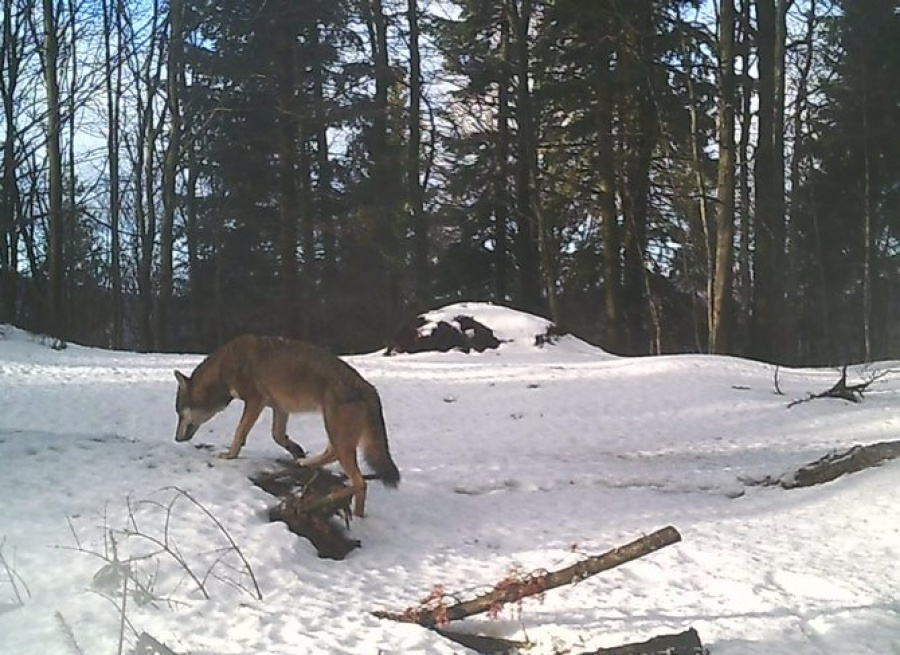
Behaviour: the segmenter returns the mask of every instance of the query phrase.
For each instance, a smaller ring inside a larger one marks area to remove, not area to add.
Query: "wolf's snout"
[[[175,437],[176,442],[180,442],[189,441],[194,435],[198,429],[197,425],[190,423],[179,423]]]

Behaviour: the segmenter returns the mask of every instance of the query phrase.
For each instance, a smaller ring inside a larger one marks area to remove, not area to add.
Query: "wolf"
[[[400,473],[390,454],[381,401],[377,390],[346,362],[325,350],[309,343],[276,337],[242,335],[225,344],[204,359],[189,376],[177,370],[173,372],[178,383],[175,406],[178,420],[175,436],[177,442],[190,441],[199,427],[225,408],[235,397],[245,403],[229,450],[219,456],[229,459],[236,458],[264,408],[272,408],[272,436],[276,442],[290,452],[300,466],[319,467],[337,460],[349,480],[353,494],[355,516],[365,516],[366,482],[358,466],[357,448],[361,446],[367,462],[387,487],[396,487],[400,480]],[[329,442],[324,451],[314,457],[306,457],[302,448],[287,436],[287,423],[290,414],[321,411]]]

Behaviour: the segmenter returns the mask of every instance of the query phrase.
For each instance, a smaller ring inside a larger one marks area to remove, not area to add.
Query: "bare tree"
[[[18,246],[21,211],[18,177],[18,156],[17,147],[20,142],[16,118],[18,91],[25,47],[24,16],[31,11],[31,3],[12,0],[3,0],[2,35],[0,42],[0,99],[2,103],[5,131],[2,150],[3,175],[0,196],[0,296],[0,322],[14,322],[17,316],[18,294]]]
[[[509,177],[510,135],[510,80],[512,61],[512,51],[508,5],[504,0],[501,4],[499,61],[497,82],[498,90],[497,133],[498,148],[494,187],[494,238],[495,242],[494,277],[495,294],[497,301],[501,303],[507,301],[508,287],[507,275],[509,252],[509,248],[507,235],[511,202],[508,190]]]
[[[291,14],[290,0],[280,0],[279,5],[280,20],[275,28],[275,37],[277,44],[277,65],[275,77],[277,110],[277,137],[279,196],[279,225],[278,240],[280,287],[282,302],[282,329],[286,335],[300,336],[296,332],[300,315],[298,304],[299,265],[297,256],[299,199],[297,181],[299,123],[295,92],[297,81],[296,58],[296,33],[293,29],[293,21],[286,17]]]
[[[48,242],[49,264],[49,331],[56,337],[63,338],[66,333],[64,306],[65,263],[64,254],[65,216],[63,212],[63,184],[60,142],[61,122],[60,95],[58,69],[59,58],[58,9],[53,0],[43,0],[43,46],[42,51],[47,113],[47,142],[49,201],[49,227]]]
[[[428,224],[424,209],[423,190],[420,177],[421,135],[421,110],[422,82],[418,0],[407,0],[407,19],[409,31],[409,56],[410,60],[409,81],[409,128],[406,178],[409,210],[412,217],[414,236],[414,247],[413,252],[416,298],[420,305],[428,299]]]
[[[114,348],[121,348],[123,341],[123,290],[121,270],[120,213],[120,176],[119,172],[122,75],[122,67],[123,45],[121,0],[102,0],[102,8],[104,28],[104,72],[107,107],[107,151],[109,175],[110,259],[110,271],[112,290],[112,344]]]
[[[698,213],[702,238],[702,252],[705,257],[706,273],[707,318],[708,338],[707,348],[711,350],[714,302],[715,259],[712,244],[712,225],[709,214],[707,186],[704,171],[703,135],[700,129],[700,109],[695,80],[696,68],[693,59],[693,53],[685,46],[683,55],[687,70],[686,80],[689,102],[691,160],[695,187],[698,198]]]
[[[720,0],[719,49],[719,104],[718,108],[719,154],[717,187],[718,207],[716,219],[716,249],[713,294],[710,300],[712,307],[710,331],[710,352],[725,352],[728,347],[731,314],[734,216],[735,149],[734,139],[735,125],[735,82],[734,67],[735,45],[735,13],[733,0]]]
[[[607,335],[614,347],[619,348],[623,345],[622,321],[623,317],[621,282],[621,240],[616,199],[615,141],[613,133],[614,109],[613,73],[612,69],[615,53],[611,45],[613,41],[607,25],[598,47],[597,62],[598,89],[597,120],[597,160],[599,207],[601,219],[605,321],[607,326]]]
[[[337,259],[333,204],[332,169],[329,153],[329,120],[324,88],[325,80],[324,63],[321,56],[317,56],[312,69],[313,99],[312,119],[315,125],[316,163],[317,171],[316,186],[317,212],[322,233],[323,266],[322,274],[324,282],[331,282],[337,277],[336,266]],[[321,25],[315,23],[310,30],[313,51],[318,54],[322,45]]]
[[[783,74],[784,58],[783,53],[785,33],[782,24],[788,3],[783,0],[757,0],[757,27],[756,36],[759,77],[758,141],[755,174],[755,230],[754,295],[752,335],[752,354],[759,359],[768,360],[778,359],[780,352],[776,345],[782,316],[784,283],[783,274],[785,231],[784,198],[783,107]]]
[[[126,42],[124,47],[128,55],[129,72],[134,84],[134,96],[135,132],[124,142],[129,153],[133,180],[134,219],[136,231],[138,306],[138,337],[141,350],[149,350],[155,347],[153,312],[153,270],[157,224],[155,189],[156,148],[161,130],[161,118],[156,106],[156,99],[162,87],[162,76],[164,39],[160,39],[160,0],[153,0],[146,26],[146,43],[140,43],[140,35],[136,33],[133,16],[127,5],[120,4]]]
[[[655,32],[654,2],[646,0],[631,3],[623,29],[620,70],[621,78],[626,80],[630,92],[622,94],[619,115],[622,126],[619,137],[620,141],[621,174],[619,179],[624,224],[623,305],[629,350],[633,352],[641,352],[649,335],[644,320],[649,317],[654,325],[655,336],[650,338],[651,343],[659,344],[659,328],[657,312],[649,292],[646,261],[649,202],[653,157],[658,138],[659,124],[653,79]]]
[[[752,61],[750,8],[753,0],[741,0],[740,10],[739,31],[740,36],[739,47],[741,62],[740,95],[740,135],[737,152],[738,186],[740,225],[738,264],[738,296],[740,300],[740,323],[742,330],[742,336],[746,338],[746,332],[750,322],[750,313],[752,305],[752,290],[750,238],[751,234],[751,189],[750,180],[751,166],[750,139],[752,130],[754,83],[751,75]]]
[[[369,152],[371,158],[373,187],[369,199],[374,220],[374,227],[378,236],[381,262],[384,275],[381,286],[382,301],[385,311],[381,328],[384,333],[393,328],[393,318],[398,311],[401,298],[399,265],[400,261],[398,226],[395,219],[393,202],[390,198],[390,189],[400,190],[398,186],[399,179],[394,171],[396,146],[390,128],[390,96],[396,79],[390,65],[388,30],[388,19],[382,0],[366,0],[361,4],[369,38],[374,73],[375,91],[372,109],[372,127]]]
[[[533,17],[533,0],[505,0],[508,2],[514,48],[515,94],[515,110],[517,151],[515,181],[517,239],[516,248],[518,257],[519,289],[521,302],[529,311],[537,311],[541,303],[541,282],[540,241],[544,235],[536,214],[537,191],[534,187],[533,167],[536,156],[535,127],[533,101],[529,84],[531,78],[530,61],[530,33]]]
[[[788,254],[786,297],[792,307],[798,299],[798,274],[800,253],[798,248],[800,204],[799,193],[803,183],[803,174],[802,167],[809,157],[809,151],[806,122],[810,108],[809,89],[814,57],[815,37],[818,21],[818,0],[810,0],[806,9],[805,32],[802,38],[803,51],[797,67],[796,97],[793,103],[794,110],[792,120],[793,145],[790,157],[789,167],[790,191],[787,232]],[[793,340],[798,339],[797,317],[793,313],[788,320],[789,328],[788,333]]]
[[[184,79],[183,51],[184,37],[184,6],[182,0],[170,0],[168,15],[169,32],[166,68],[166,107],[168,119],[168,136],[162,170],[162,192],[163,210],[160,231],[160,273],[156,320],[157,347],[165,349],[168,345],[169,311],[173,294],[174,274],[173,265],[174,227],[177,200],[176,193],[176,177],[181,157],[182,120],[181,111],[181,99],[183,95]]]

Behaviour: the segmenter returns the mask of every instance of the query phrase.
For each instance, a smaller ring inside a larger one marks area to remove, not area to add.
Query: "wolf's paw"
[[[231,460],[236,458],[236,455],[234,455],[229,451],[222,451],[217,453],[217,458],[220,459]]]
[[[306,451],[297,443],[289,439],[288,438],[284,448],[296,459],[294,460],[299,460],[306,457],[307,455]]]

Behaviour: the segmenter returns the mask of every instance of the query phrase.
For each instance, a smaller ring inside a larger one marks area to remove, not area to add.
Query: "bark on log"
[[[681,536],[674,527],[669,526],[608,552],[587,558],[568,567],[540,575],[530,575],[525,580],[509,579],[497,583],[492,591],[470,600],[450,605],[431,608],[410,608],[403,612],[373,611],[375,617],[420,624],[425,627],[431,627],[485,612],[511,602],[571,583],[580,581],[648,554],[681,540]]]
[[[349,527],[352,490],[345,486],[341,478],[325,469],[313,469],[300,467],[292,462],[277,470],[255,474],[250,480],[257,486],[282,500],[269,510],[270,521],[284,521],[292,532],[307,539],[316,547],[319,557],[340,560],[360,545],[360,541],[347,538],[343,528]],[[343,527],[335,521],[335,516],[342,519]]]
[[[900,458],[900,441],[889,441],[864,446],[856,445],[844,452],[833,452],[792,472],[777,476],[766,476],[762,478],[742,478],[743,483],[754,486],[779,486],[786,489],[807,487],[832,481],[844,475],[876,467],[889,460]]]
[[[579,655],[704,655],[708,652],[704,648],[698,634],[695,629],[691,628],[681,633],[660,635],[643,642],[601,648]],[[482,655],[511,655],[527,648],[529,643],[482,635],[456,632],[435,627],[435,632]]]
[[[687,631],[673,635],[661,635],[644,642],[600,649],[582,654],[583,655],[702,655],[706,652],[703,647],[698,634],[695,629],[691,628]]]
[[[515,653],[529,645],[525,642],[515,641],[497,637],[458,632],[435,627],[434,631],[442,636],[482,655],[495,655]]]
[[[812,463],[801,468],[795,472],[781,477],[776,483],[786,489],[806,487],[829,482],[841,476],[877,466],[884,462],[900,457],[900,441],[878,443],[865,446],[857,445],[842,453],[832,453]]]

